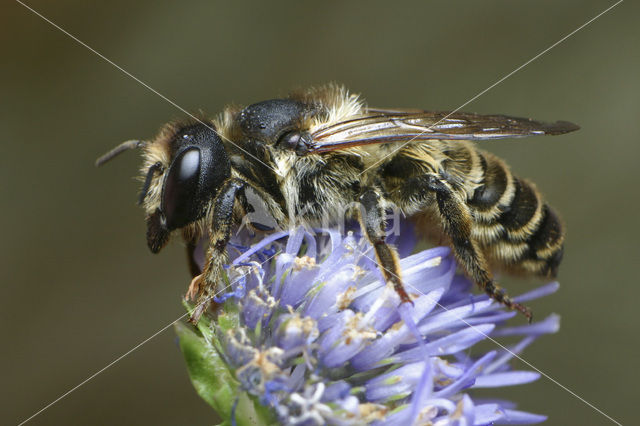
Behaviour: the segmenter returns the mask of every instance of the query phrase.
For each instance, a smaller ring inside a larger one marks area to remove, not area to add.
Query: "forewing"
[[[525,118],[512,117],[501,115],[483,115],[460,112],[444,112],[405,110],[388,110],[369,108],[364,115],[316,130],[311,135],[313,140],[309,147],[309,153],[319,153],[371,144],[434,140],[463,140],[478,141],[505,138],[513,138],[542,135],[559,135],[579,129],[577,125],[564,121],[552,123],[540,122]]]

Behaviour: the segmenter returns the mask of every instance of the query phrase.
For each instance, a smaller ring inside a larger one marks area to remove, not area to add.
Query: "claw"
[[[185,299],[190,300],[199,300],[195,307],[193,311],[191,316],[188,321],[196,326],[200,318],[209,306],[210,302],[209,298],[203,297],[204,283],[204,279],[201,273],[193,278],[185,295]]]
[[[518,303],[512,303],[512,309],[515,309],[524,314],[527,319],[528,323],[531,324],[533,319],[533,314],[530,308],[526,306],[522,305]]]
[[[194,277],[191,282],[187,292],[184,297],[188,300],[195,300],[200,293],[202,289],[204,280],[202,274],[201,274]]]

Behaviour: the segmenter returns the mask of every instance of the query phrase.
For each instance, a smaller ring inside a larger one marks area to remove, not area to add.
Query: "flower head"
[[[377,268],[371,246],[362,238],[350,233],[344,237],[332,229],[319,236],[299,227],[293,231],[273,234],[250,248],[234,244],[235,257],[228,268],[230,285],[217,301],[224,304],[216,321],[200,326],[204,354],[201,361],[223,364],[234,395],[242,392],[270,411],[280,423],[302,425],[334,424],[339,425],[372,424],[386,425],[538,423],[546,417],[515,410],[513,404],[502,401],[474,400],[472,389],[523,384],[539,379],[538,373],[512,370],[508,362],[541,334],[557,332],[559,321],[555,314],[534,324],[512,327],[506,326],[505,321],[515,315],[484,295],[473,294],[471,282],[456,273],[456,264],[448,248],[440,247],[409,255],[412,244],[398,243],[403,282],[414,304],[401,304],[395,292],[385,284]],[[498,346],[492,351],[470,355],[470,349],[479,341],[517,335],[521,339],[512,346]],[[559,285],[551,283],[514,299],[525,302],[554,292]],[[242,408],[236,408],[231,415],[238,416]],[[198,387],[191,365],[192,378]]]

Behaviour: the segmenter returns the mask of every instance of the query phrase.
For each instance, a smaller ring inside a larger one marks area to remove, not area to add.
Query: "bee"
[[[246,199],[249,192],[256,195],[276,224],[284,229],[304,223],[313,225],[344,214],[344,206],[358,204],[349,213],[359,221],[363,234],[374,248],[376,260],[385,281],[395,289],[402,303],[412,301],[403,284],[396,250],[386,242],[385,211],[395,207],[414,222],[420,235],[448,243],[464,272],[493,299],[531,319],[531,309],[512,300],[494,280],[492,270],[554,278],[563,255],[564,229],[559,217],[545,201],[534,184],[513,174],[503,160],[475,146],[475,141],[542,135],[560,135],[580,128],[566,121],[547,123],[515,117],[454,112],[368,108],[359,96],[348,92],[344,87],[333,84],[291,94],[286,98],[266,100],[244,107],[228,106],[217,119],[168,123],[152,141],[127,141],[97,160],[98,166],[127,149],[138,148],[143,151],[141,203],[146,213],[147,245],[154,254],[162,250],[173,233],[180,233],[185,241],[193,280],[186,295],[197,300],[190,321],[195,324],[208,308],[224,280],[224,266],[228,261],[227,246],[233,229],[252,208]],[[205,236],[209,239],[202,273],[193,258],[194,246]]]

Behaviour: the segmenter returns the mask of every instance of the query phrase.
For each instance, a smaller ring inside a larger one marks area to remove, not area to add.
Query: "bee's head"
[[[144,150],[144,163],[141,171],[144,181],[139,201],[147,212],[147,243],[152,252],[157,253],[164,247],[168,240],[171,231],[190,225],[205,216],[210,203],[225,180],[230,177],[231,171],[230,161],[219,136],[212,125],[198,122],[187,124],[168,124],[151,143],[138,143]]]

